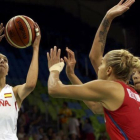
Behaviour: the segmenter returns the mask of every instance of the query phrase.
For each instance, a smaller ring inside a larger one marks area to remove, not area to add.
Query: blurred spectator
[[[24,138],[24,140],[29,140],[29,136],[27,135],[25,135]]]
[[[95,137],[93,132],[94,132],[92,124],[90,119],[88,118],[86,118],[85,123],[83,127],[83,131],[85,134],[86,140],[95,140]]]
[[[80,137],[79,125],[78,118],[77,120],[75,112],[72,112],[72,115],[70,119],[69,120],[68,128],[70,137],[71,140],[77,140],[78,138],[79,137]]]
[[[29,121],[28,110],[25,111],[27,112],[23,112],[21,109],[19,112],[18,126],[19,129],[21,126],[24,127],[25,133],[28,133],[30,120]]]
[[[52,127],[49,127],[47,133],[47,135],[49,139],[50,140],[54,139],[53,138],[53,134],[54,132]]]
[[[37,131],[40,126],[42,119],[42,113],[41,115],[40,111],[37,106],[33,106],[33,110],[31,111],[29,115],[30,117],[30,130],[31,132],[29,133],[34,133],[32,134],[39,132]]]
[[[59,114],[58,114],[60,118],[60,125],[63,131],[65,132],[63,133],[67,135],[68,134],[67,129],[68,131],[68,121],[70,116],[71,118],[72,113],[70,109],[68,107],[67,102],[63,102],[63,105],[59,112]]]
[[[64,133],[61,129],[57,134],[56,140],[62,140],[62,139],[64,135]]]
[[[63,135],[62,140],[72,140],[68,138],[67,135]]]
[[[47,136],[43,136],[43,138],[39,140],[49,140]]]
[[[100,135],[100,136],[98,140],[108,140],[107,135],[107,133],[106,132],[102,132]]]
[[[19,112],[19,117],[18,121],[19,127],[22,127],[20,126],[25,127],[26,123],[26,118],[24,113],[21,109]]]
[[[79,131],[81,137],[82,135],[82,130],[83,126],[81,118],[78,118],[79,126]],[[81,139],[81,138],[80,137],[80,139]]]
[[[43,139],[44,135],[45,136],[44,130],[41,126],[38,130],[38,138],[39,140]]]
[[[53,138],[49,140],[56,140],[56,133],[53,132],[52,137]]]
[[[22,125],[19,129],[19,131],[17,135],[18,139],[20,140],[24,140],[25,132],[24,131],[24,127]]]

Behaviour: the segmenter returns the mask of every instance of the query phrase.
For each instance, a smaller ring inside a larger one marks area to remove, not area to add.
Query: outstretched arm
[[[36,23],[35,25],[36,34],[36,38],[33,44],[33,54],[29,70],[27,75],[26,82],[25,84],[16,86],[13,89],[15,94],[18,101],[18,102],[19,108],[21,103],[32,91],[33,91],[36,85],[38,76],[38,64],[39,48],[41,36],[40,32],[39,27]]]
[[[124,92],[124,90],[122,86],[119,83],[111,81],[103,80],[97,80],[89,82],[85,84],[79,85],[63,85],[59,78],[59,75],[62,70],[64,66],[64,63],[62,59],[60,61],[60,48],[57,52],[57,50],[55,46],[53,51],[53,49],[51,49],[50,56],[48,52],[47,55],[48,61],[48,65],[50,73],[48,81],[48,92],[52,97],[59,98],[66,98],[79,100],[101,102],[109,104],[113,102],[114,105],[114,102],[118,104],[119,102],[120,104],[122,100],[124,95],[122,94],[117,94],[118,92],[120,93]],[[121,99],[120,97],[121,95]]]
[[[74,70],[76,63],[75,55],[73,51],[68,48],[66,48],[66,49],[68,56],[69,57],[64,57],[64,59],[66,63],[66,72],[67,76],[73,85],[79,85],[83,84],[77,76],[75,75]],[[100,102],[86,101],[83,100],[83,101],[91,111],[95,114],[103,114],[103,108],[101,103]]]
[[[115,18],[121,15],[129,9],[131,5],[136,1],[134,0],[126,0],[124,3],[124,0],[121,0],[121,1],[107,12],[100,25],[96,33],[93,43],[89,56],[91,62],[93,66],[96,73],[97,75],[98,71],[98,68],[101,62],[103,55],[106,42],[107,35],[110,28],[112,22],[114,18]]]

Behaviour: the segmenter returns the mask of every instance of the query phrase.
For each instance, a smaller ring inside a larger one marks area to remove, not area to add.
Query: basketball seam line
[[[6,25],[6,30],[5,28],[6,32],[6,36],[8,40],[7,41],[11,43],[8,43],[12,46],[13,46],[17,48],[19,48],[17,46],[19,45],[17,45],[10,39],[7,29],[8,31],[8,26],[10,19]],[[16,46],[15,46],[15,45],[16,45]]]
[[[20,39],[24,46],[26,46],[22,40],[19,34],[15,24],[15,19],[13,18],[14,23],[15,27],[15,28]],[[22,19],[22,18],[21,17],[21,19]],[[24,23],[25,23],[25,22],[24,21]]]
[[[26,25],[28,30],[29,36],[29,41],[27,45],[24,46],[27,46],[28,46],[32,44],[32,30],[30,25],[27,19],[23,16],[19,16],[24,22]],[[22,46],[22,48],[23,48],[23,47]],[[26,47],[24,47],[24,48],[25,48]]]

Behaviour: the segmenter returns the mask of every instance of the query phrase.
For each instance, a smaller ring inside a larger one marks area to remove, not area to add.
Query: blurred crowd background
[[[96,115],[91,112],[82,101],[66,99],[55,99],[48,96],[47,89],[47,82],[49,73],[47,63],[46,52],[55,45],[62,49],[62,56],[66,55],[65,49],[67,46],[75,52],[77,62],[75,70],[75,73],[80,79],[84,83],[97,78],[88,56],[96,31],[107,10],[111,7],[119,2],[118,0],[47,0],[5,0],[1,1],[0,22],[3,22],[6,26],[7,21],[14,16],[19,15],[25,15],[30,17],[39,24],[41,30],[42,36],[40,48],[39,67],[39,78],[35,90],[25,99],[19,112],[18,127],[18,131],[17,133],[19,140],[107,140],[109,139],[106,133],[104,119],[103,115]],[[126,14],[114,20],[109,33],[106,45],[105,52],[110,50],[124,48],[128,49],[137,56],[140,56],[140,32],[139,15],[140,13],[138,8],[140,4],[138,0],[136,0],[135,4]],[[24,49],[17,49],[10,46],[4,38],[0,45],[0,52],[4,54],[8,57],[10,70],[7,79],[7,83],[13,86],[24,83],[32,57],[32,47]],[[66,76],[64,69],[61,75],[61,80],[66,84],[71,84]]]

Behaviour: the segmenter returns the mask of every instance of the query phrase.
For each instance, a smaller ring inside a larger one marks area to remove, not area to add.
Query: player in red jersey
[[[118,4],[109,10],[102,21],[98,29],[94,40],[93,43],[89,56],[92,64],[95,70],[96,74],[98,73],[98,67],[100,66],[101,60],[103,56],[104,50],[107,34],[109,30],[111,24],[114,18],[115,18],[121,15],[129,9],[130,7],[134,2],[133,0],[127,0],[124,4],[123,1],[125,0],[121,0]],[[66,72],[68,77],[70,80],[72,84],[82,84],[82,83],[74,73],[74,66],[76,61],[75,59],[74,52],[67,48],[66,50],[69,55],[71,59],[64,58],[67,63],[67,71],[69,72]],[[103,114],[103,109],[101,104],[96,102],[94,102],[84,101],[84,102],[94,113],[99,114]],[[135,87],[136,91],[140,93],[140,85],[137,83],[140,83],[140,73],[138,69],[135,69],[133,73],[133,80]]]
[[[131,0],[127,0],[124,4],[123,1],[125,0],[121,0],[118,4],[109,10],[102,21],[98,29],[94,40],[93,43],[89,56],[90,59],[96,73],[97,75],[98,73],[98,67],[100,66],[101,60],[103,56],[105,44],[106,42],[106,38],[112,22],[114,18],[115,18],[121,15],[129,9],[130,7],[135,1]],[[69,72],[66,72],[68,77],[72,84],[82,84],[82,83],[74,73],[74,66],[76,62],[74,54],[71,50],[67,48],[66,50],[69,55],[71,59],[64,58],[67,63],[67,71]],[[101,104],[96,102],[83,101],[95,114],[103,114],[103,109]],[[135,87],[136,91],[140,93],[140,85],[137,84],[140,82],[140,73],[138,69],[135,69],[133,73],[133,80]]]
[[[91,101],[97,101],[101,100],[101,104],[103,105],[105,114],[106,122],[107,129],[111,139],[136,139],[136,140],[140,138],[138,130],[139,125],[140,121],[131,121],[134,120],[138,120],[139,114],[139,97],[137,93],[130,87],[125,84],[124,81],[125,83],[129,78],[128,73],[126,72],[122,74],[126,69],[128,65],[128,59],[132,56],[125,51],[119,51],[115,53],[117,51],[111,51],[104,57],[103,62],[99,68],[99,78],[112,81],[110,84],[109,81],[96,81],[92,82],[79,86],[66,86],[64,85],[62,86],[57,83],[57,80],[59,80],[58,76],[59,74],[53,70],[58,70],[60,64],[54,65],[56,66],[51,67],[51,71],[52,71],[49,80],[49,86],[50,94],[51,94],[56,97],[61,97],[77,99]],[[56,47],[53,51],[52,49],[50,57],[48,54],[48,57],[49,67],[57,62],[59,62],[59,58],[60,52],[56,53]],[[118,66],[117,67],[117,72],[114,65],[117,64],[117,61],[120,61]],[[118,70],[122,70],[118,78],[117,74]],[[108,66],[110,66],[112,70],[110,74]],[[124,78],[127,74],[128,78],[127,80]],[[109,92],[111,92],[112,99],[110,96]],[[121,87],[120,86],[116,85],[120,83]],[[121,52],[120,56],[117,54]],[[112,82],[115,80],[117,82]],[[123,82],[120,82],[121,79]],[[129,59],[129,63],[131,63],[130,61]],[[111,62],[111,64],[107,63]],[[58,88],[56,91],[56,87]]]
[[[99,67],[98,74],[98,79],[85,84],[68,86],[61,83],[59,79],[59,74],[63,67],[63,62],[60,62],[60,50],[57,51],[56,47],[53,49],[51,49],[50,56],[48,53],[48,66],[50,71],[50,75],[48,85],[49,94],[54,97],[59,98],[68,98],[80,100],[89,101],[100,102],[104,109],[107,130],[109,134],[111,139],[130,140],[140,140],[140,119],[139,121],[140,113],[140,98],[136,91],[132,88],[127,85],[126,84],[130,77],[133,68],[140,68],[140,61],[126,50],[117,50],[111,51],[105,55],[103,59],[102,58],[102,63]]]

